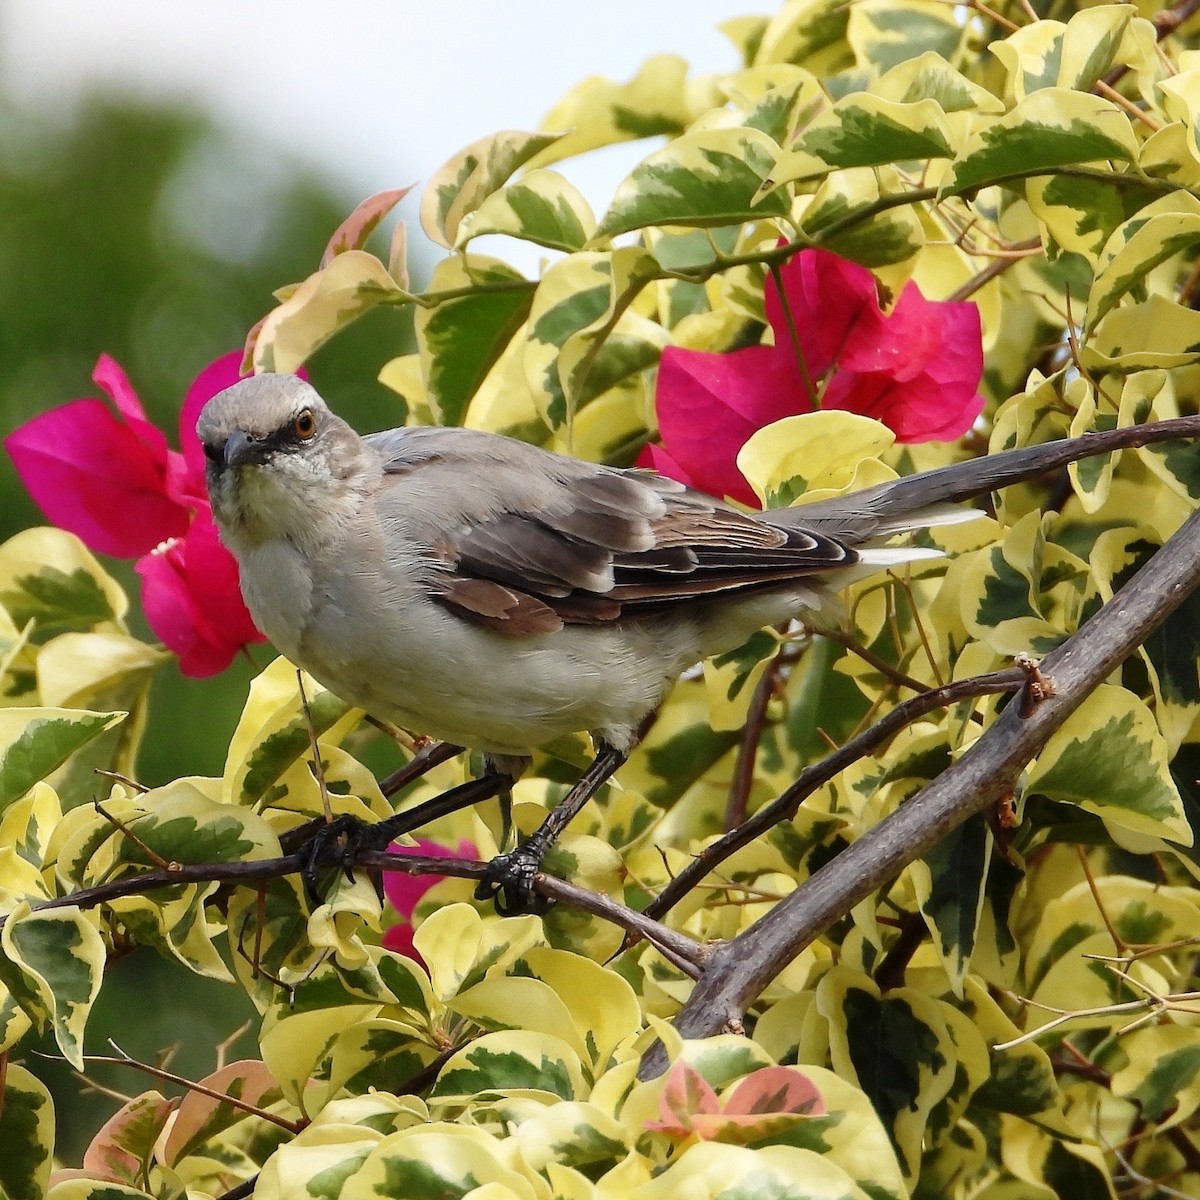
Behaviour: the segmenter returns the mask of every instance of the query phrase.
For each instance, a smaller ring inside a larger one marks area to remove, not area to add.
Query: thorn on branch
[[[1028,719],[1042,702],[1057,695],[1057,684],[1053,676],[1045,675],[1041,671],[1039,662],[1027,653],[1020,653],[1015,658],[1015,663],[1026,675],[1026,682],[1021,690],[1018,711],[1022,719]]]

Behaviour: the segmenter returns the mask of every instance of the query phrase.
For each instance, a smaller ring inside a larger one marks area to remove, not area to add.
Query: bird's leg
[[[491,798],[511,788],[513,780],[508,774],[491,772],[478,778],[462,784],[409,809],[371,825],[365,825],[356,818],[344,815],[320,827],[309,843],[306,863],[301,872],[306,893],[314,906],[322,902],[318,873],[329,847],[344,836],[346,842],[336,860],[352,883],[353,869],[360,850],[383,849],[396,838],[440,817]]]
[[[486,872],[475,891],[476,900],[492,899],[500,915],[505,916],[531,910],[534,898],[533,883],[541,868],[544,857],[568,824],[600,787],[627,760],[627,754],[601,741],[596,757],[571,790],[549,814],[542,824],[512,852],[496,856],[488,864]]]

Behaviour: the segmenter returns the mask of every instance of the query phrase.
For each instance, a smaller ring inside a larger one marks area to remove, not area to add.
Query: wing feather
[[[473,430],[416,427],[373,436],[366,441],[380,455],[383,477],[377,500],[382,522],[402,523],[405,536],[428,547],[430,585],[443,603],[460,615],[514,636],[552,632],[565,624],[600,623],[678,602],[780,587],[822,571],[858,562],[858,554],[843,542],[773,513],[769,522],[648,471],[616,469],[570,459],[518,442]]]

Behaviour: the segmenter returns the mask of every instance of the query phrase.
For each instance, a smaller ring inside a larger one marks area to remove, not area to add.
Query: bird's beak
[[[265,461],[265,448],[263,442],[240,430],[235,430],[226,440],[223,450],[223,464],[226,468],[251,464],[260,464]]]

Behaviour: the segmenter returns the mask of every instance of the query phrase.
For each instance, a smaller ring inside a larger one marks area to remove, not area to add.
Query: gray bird
[[[460,428],[401,428],[361,437],[296,376],[267,374],[246,379],[208,401],[196,426],[207,457],[207,485],[219,533],[239,563],[243,596],[258,626],[283,654],[343,699],[388,722],[486,753],[498,782],[518,775],[530,751],[570,732],[589,731],[599,747],[596,761],[543,827],[514,852],[494,860],[481,890],[507,912],[528,905],[543,853],[574,813],[628,755],[642,726],[683,670],[707,657],[733,649],[762,627],[828,606],[836,592],[858,576],[935,553],[917,548],[878,545],[895,534],[980,515],[954,504],[1082,457],[1138,442],[1126,429],[1009,452],[889,482],[837,500],[750,514],[649,471],[613,468],[572,459],[502,436]]]

